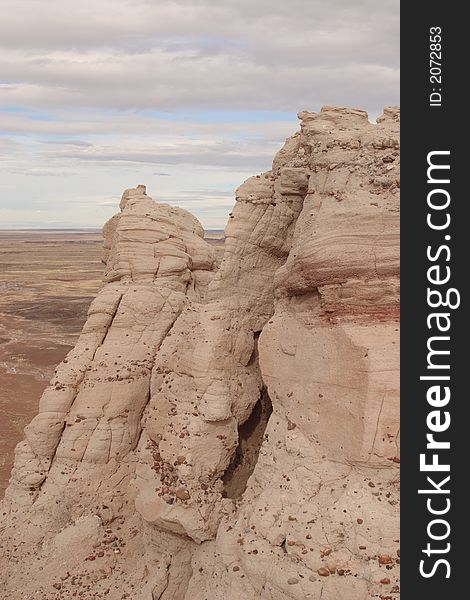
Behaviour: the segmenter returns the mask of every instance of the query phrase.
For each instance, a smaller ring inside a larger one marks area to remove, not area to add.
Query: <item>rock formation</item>
[[[154,203],[142,186],[124,192],[119,213],[104,226],[105,279],[76,346],[59,366],[19,447],[2,510],[0,597],[12,599],[95,598],[145,600],[360,600],[399,597],[398,464],[399,110],[391,107],[372,125],[364,111],[326,107],[319,113],[300,112],[301,128],[276,155],[270,172],[248,179],[236,192],[236,205],[227,225],[224,255],[219,267],[197,220],[182,209]]]

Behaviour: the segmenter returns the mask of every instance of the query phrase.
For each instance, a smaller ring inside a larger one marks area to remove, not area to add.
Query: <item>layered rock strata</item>
[[[398,466],[398,310],[399,110],[391,108],[373,125],[364,111],[326,107],[320,113],[300,113],[301,128],[276,155],[270,172],[248,179],[236,192],[236,205],[227,225],[224,255],[219,267],[197,220],[184,210],[152,202],[141,185],[124,193],[120,211],[104,228],[105,283],[89,311],[88,319],[76,347],[59,367],[40,403],[39,414],[25,430],[25,440],[17,446],[15,465],[2,508],[2,588],[6,598],[118,598],[175,600],[260,599],[362,600],[397,596],[399,591]]]

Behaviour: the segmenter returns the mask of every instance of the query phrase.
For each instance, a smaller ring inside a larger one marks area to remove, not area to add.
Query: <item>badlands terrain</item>
[[[119,212],[103,228],[103,284],[91,304],[79,340],[57,368],[16,451],[10,482],[0,509],[0,597],[7,599],[211,600],[393,600],[399,596],[399,406],[398,402],[399,278],[399,109],[389,107],[374,125],[361,110],[326,107],[317,113],[300,112],[300,128],[274,157],[271,171],[250,178],[236,191],[236,205],[227,223],[224,248],[207,243],[200,223],[185,210],[153,202],[143,185],[124,191]]]
[[[13,462],[13,450],[22,437],[24,427],[38,411],[39,398],[46,387],[57,364],[61,362],[74,345],[85,321],[90,302],[96,295],[100,286],[103,269],[101,261],[102,236],[100,231],[92,232],[64,231],[0,231],[0,443],[0,498],[5,490]]]

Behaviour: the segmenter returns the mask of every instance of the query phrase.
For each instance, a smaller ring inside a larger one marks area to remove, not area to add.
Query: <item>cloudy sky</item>
[[[233,191],[246,177],[269,168],[275,152],[298,127],[297,112],[304,109],[318,111],[324,103],[364,108],[374,120],[385,106],[399,103],[399,0],[14,0],[0,0],[0,227],[98,227],[116,211],[122,189],[144,183],[153,199],[180,205],[197,215],[206,228],[223,228],[233,202]]]

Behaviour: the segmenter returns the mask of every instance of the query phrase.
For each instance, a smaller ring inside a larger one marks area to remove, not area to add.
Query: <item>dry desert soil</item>
[[[23,436],[23,428],[37,412],[39,398],[56,366],[73,347],[86,317],[88,307],[101,284],[102,265],[100,260],[102,240],[101,231],[0,231],[0,478],[0,498],[6,488],[12,464],[14,447]]]

